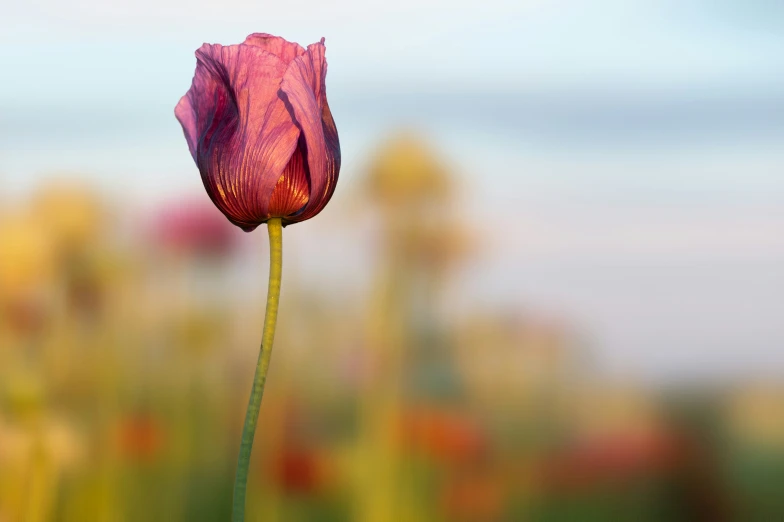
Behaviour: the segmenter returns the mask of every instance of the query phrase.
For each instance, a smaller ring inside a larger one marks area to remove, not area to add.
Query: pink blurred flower
[[[235,229],[222,218],[220,214],[205,200],[204,202],[188,201],[179,205],[167,205],[157,217],[154,223],[154,236],[163,248],[180,253],[210,257],[220,257],[230,253],[235,243]]]
[[[206,190],[214,203],[232,223],[249,232],[272,217],[281,217],[284,225],[303,221],[317,215],[331,199],[337,181],[340,165],[340,151],[337,130],[327,103],[325,81],[327,68],[324,40],[304,48],[282,38],[261,33],[249,35],[242,44],[226,46],[205,44],[196,51],[197,65],[191,88],[176,106],[175,113],[183,128],[190,151],[200,171]]]

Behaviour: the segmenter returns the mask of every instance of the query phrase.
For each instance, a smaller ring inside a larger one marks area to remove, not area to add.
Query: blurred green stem
[[[252,446],[257,425],[258,417],[272,350],[279,302],[282,267],[282,223],[280,218],[274,218],[267,221],[270,247],[270,266],[267,301],[261,348],[254,378],[252,390],[246,413],[242,436],[234,487],[232,522],[244,522],[246,490]]]

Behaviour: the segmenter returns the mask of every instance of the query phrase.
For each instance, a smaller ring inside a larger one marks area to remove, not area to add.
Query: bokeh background
[[[26,0],[2,5],[0,33],[0,522],[227,521],[241,425],[260,339],[268,260],[265,230],[246,235],[230,226],[208,201],[172,109],[189,86],[201,42],[239,43],[250,32],[265,31],[307,44],[326,36],[329,97],[344,153],[337,195],[318,218],[286,229],[280,324],[253,457],[249,496],[249,521],[771,521],[784,519],[784,193],[784,9],[776,2],[681,0],[427,0],[300,2],[173,0]]]

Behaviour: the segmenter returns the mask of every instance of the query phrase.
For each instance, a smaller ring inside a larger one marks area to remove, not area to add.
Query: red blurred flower
[[[205,44],[196,51],[197,65],[191,89],[178,103],[175,113],[183,128],[190,151],[199,169],[206,189],[212,200],[231,222],[248,231],[274,217],[282,218],[284,225],[309,219],[321,211],[333,194],[340,166],[340,152],[337,130],[327,103],[325,81],[327,67],[323,40],[305,48],[281,38],[261,33],[250,35],[242,44],[228,46]]]
[[[312,494],[321,490],[327,481],[327,471],[324,458],[314,449],[303,447],[289,447],[281,450],[275,457],[273,464],[273,476],[280,487],[287,493],[300,494]]]
[[[679,464],[683,452],[678,441],[664,433],[655,432],[643,434],[622,434],[581,441],[544,461],[539,469],[539,477],[546,488],[567,489],[589,487],[598,483],[621,482],[635,477],[656,475],[671,469]]]

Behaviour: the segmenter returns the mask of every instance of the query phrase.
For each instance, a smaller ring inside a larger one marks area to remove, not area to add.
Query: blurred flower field
[[[746,382],[735,387],[662,390],[597,378],[592,371],[590,335],[567,318],[477,301],[473,308],[456,312],[450,307],[462,266],[484,249],[481,234],[460,202],[462,190],[448,163],[417,136],[401,134],[380,145],[344,211],[329,223],[363,231],[370,276],[359,292],[334,292],[335,281],[313,289],[285,270],[281,322],[253,455],[248,520],[392,522],[483,521],[768,521],[784,519],[784,386]],[[236,231],[205,197],[173,201],[148,214],[114,205],[113,199],[71,179],[45,184],[23,201],[0,200],[0,522],[211,521],[228,519],[238,443],[263,315],[263,282],[244,276],[251,266],[263,274],[263,245]],[[320,256],[315,244],[299,248],[299,255]]]

